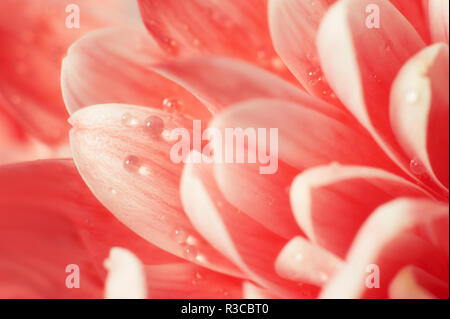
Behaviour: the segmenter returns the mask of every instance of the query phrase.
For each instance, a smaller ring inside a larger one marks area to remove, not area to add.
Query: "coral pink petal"
[[[243,298],[246,299],[277,299],[277,297],[270,294],[270,293],[271,292],[266,289],[260,287],[250,282],[244,282],[243,287]]]
[[[50,0],[43,3],[39,0],[22,1],[5,0],[0,3],[0,27],[2,31],[0,38],[0,45],[2,49],[0,53],[0,104],[26,129],[37,137],[48,143],[54,144],[66,139],[68,128],[66,120],[67,116],[62,99],[59,81],[61,60],[66,50],[73,41],[88,31],[115,21],[124,21],[123,16],[117,8],[118,0],[109,0],[91,1],[87,0],[77,1],[82,16],[79,28],[67,28],[65,23],[69,16],[66,7],[70,1]]]
[[[428,19],[430,27],[431,35],[433,42],[445,42],[449,43],[449,1],[445,0],[428,0]]]
[[[406,266],[398,272],[389,285],[389,298],[396,299],[433,299],[439,296],[442,298],[448,299],[449,293],[449,289],[448,284],[432,276],[418,267],[410,266]]]
[[[211,121],[210,127],[219,129],[224,137],[227,128],[243,128],[266,129],[268,139],[271,129],[278,129],[278,139],[274,140],[267,152],[273,155],[270,163],[229,163],[225,161],[215,163],[215,174],[219,187],[229,202],[285,239],[290,239],[300,233],[292,215],[289,200],[289,188],[294,178],[303,170],[335,161],[345,164],[374,166],[392,171],[398,170],[366,132],[352,118],[342,115],[336,118],[316,111],[314,104],[305,102],[299,105],[281,100],[254,100],[234,105]],[[271,169],[273,174],[261,175],[261,168]],[[236,150],[247,152],[246,146],[236,146]],[[265,142],[260,140],[259,151],[265,146]],[[253,149],[247,154],[256,154]]]
[[[279,98],[311,104],[318,108],[327,112],[333,112],[335,108],[323,102],[317,101],[309,95],[295,86],[271,73],[247,63],[241,61],[220,57],[203,56],[191,58],[181,59],[167,63],[162,63],[150,67],[162,75],[184,87],[195,95],[207,105],[213,114],[227,107],[231,104],[254,98]],[[210,80],[212,75],[219,80],[215,81]]]
[[[307,240],[301,237],[295,237],[284,247],[277,259],[275,265],[276,270],[279,275],[284,278],[294,280],[300,282],[305,282],[321,286],[327,282],[342,265],[342,261],[337,257],[320,247],[313,244]]]
[[[0,253],[2,260],[0,267],[0,295],[5,298],[100,298],[103,294],[103,284],[106,274],[102,264],[112,246],[122,246],[134,251],[143,261],[156,264],[178,262],[178,258],[162,251],[140,238],[115,219],[93,196],[80,177],[71,160],[49,160],[0,167],[0,243]],[[66,267],[73,264],[80,266],[81,284],[80,289],[70,289],[65,286],[66,277],[71,274],[66,272]]]
[[[327,82],[321,68],[317,53],[315,41],[320,22],[329,7],[336,0],[313,0],[309,1],[295,0],[269,0],[269,22],[271,34],[275,49],[289,69],[309,93],[332,103],[339,103]]]
[[[236,268],[225,258],[208,244],[196,231],[182,210],[178,189],[183,163],[177,164],[170,159],[170,151],[175,141],[171,140],[170,131],[176,128],[190,128],[193,124],[182,117],[175,117],[168,113],[151,108],[114,104],[108,104],[84,108],[73,114],[70,121],[73,126],[70,136],[74,160],[83,178],[97,198],[122,222],[142,237],[157,246],[176,255],[210,268],[227,273],[239,274]]]
[[[416,30],[421,36],[426,43],[430,43],[430,33],[429,29],[426,15],[427,9],[425,5],[428,0],[413,0],[409,1],[399,0],[389,0],[408,20],[412,24]]]
[[[449,225],[448,204],[425,200],[398,199],[382,206],[377,209],[363,226],[359,232],[353,244],[344,267],[335,275],[322,292],[321,297],[326,298],[387,298],[389,294],[389,288],[393,280],[395,284],[397,273],[407,266],[416,267],[445,283],[447,287],[446,291],[439,289],[433,289],[434,294],[439,291],[445,295],[437,295],[438,298],[448,298],[449,260],[448,250],[449,244]],[[378,273],[379,277],[379,289],[366,283],[374,284]]]
[[[72,113],[83,107],[99,104],[110,103],[123,103],[149,106],[160,109],[165,108],[170,111],[183,112],[197,118],[208,118],[209,114],[199,101],[187,91],[171,81],[149,69],[149,65],[167,60],[167,55],[148,34],[145,30],[126,28],[110,28],[92,32],[78,40],[69,48],[67,56],[63,61],[61,79],[63,96],[68,110]]]
[[[285,240],[234,207],[221,195],[214,178],[212,165],[204,163],[198,164],[193,164],[194,153],[192,153],[189,162],[185,168],[181,183],[181,195],[184,209],[192,222],[202,235],[215,247],[239,266],[249,279],[279,297],[312,298],[318,293],[318,287],[306,283],[301,286],[292,281],[283,279],[276,274],[274,264],[279,251],[287,244]]]
[[[249,0],[245,1],[237,0],[224,1],[206,0],[196,0],[188,1],[168,0],[163,2],[158,0],[139,0],[142,17],[147,28],[163,49],[171,55],[180,56],[186,56],[202,54],[210,54],[243,60],[257,65],[291,80],[293,78],[274,51],[270,37],[267,19],[267,0]]]
[[[291,190],[291,201],[295,217],[305,233],[311,240],[335,254],[344,258],[356,234],[360,227],[373,211],[378,206],[394,199],[399,196],[405,196],[423,198],[428,196],[421,188],[397,176],[382,170],[367,167],[347,166],[341,166],[337,164],[313,168],[302,173],[294,181]]]
[[[243,295],[243,284],[242,280],[215,272],[209,270],[191,263],[185,262],[160,265],[154,265],[145,267],[147,276],[148,296],[151,299],[240,299]]]
[[[429,175],[448,189],[449,185],[449,93],[449,49],[447,44],[435,44],[425,49],[415,56],[402,68],[393,85],[391,96],[391,120],[393,129],[399,141],[408,155],[412,160],[411,170],[418,175]]]
[[[390,89],[396,75],[404,63],[412,56],[424,47],[424,43],[413,27],[395,7],[386,0],[344,0],[331,7],[325,16],[318,31],[317,44],[321,63],[326,77],[339,98],[385,150],[405,171],[409,172],[410,159],[404,154],[397,142],[391,128],[389,118],[389,99]],[[377,5],[382,16],[382,20],[378,28],[367,28],[371,25],[370,16],[365,9],[370,5]]]

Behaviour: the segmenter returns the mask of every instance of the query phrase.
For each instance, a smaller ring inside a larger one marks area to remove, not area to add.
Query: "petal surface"
[[[335,254],[344,258],[356,234],[363,223],[377,207],[400,196],[425,198],[429,196],[419,187],[397,176],[384,171],[367,167],[333,165],[316,167],[302,173],[294,180],[291,190],[291,201],[295,217],[303,230],[311,240]]]
[[[171,150],[176,141],[171,138],[172,130],[185,128],[190,135],[193,123],[182,117],[174,117],[168,113],[151,108],[114,104],[108,104],[85,108],[73,114],[70,120],[73,126],[70,136],[74,160],[84,180],[95,195],[119,220],[145,239],[164,250],[188,260],[219,271],[235,274],[240,274],[230,262],[208,244],[194,228],[182,210],[178,189],[183,163],[172,162]]]
[[[90,30],[112,23],[125,24],[124,11],[120,11],[121,2],[116,0],[76,1],[77,8],[70,0],[51,0],[43,2],[38,0],[22,1],[5,0],[0,3],[0,27],[2,31],[0,38],[1,51],[0,56],[1,65],[0,70],[0,105],[23,126],[26,130],[45,142],[55,144],[65,139],[69,127],[66,122],[67,116],[62,99],[59,81],[60,75],[60,63],[67,47],[76,39]],[[75,14],[78,9],[81,17],[79,28],[71,28],[65,26],[71,26],[71,15]]]
[[[428,0],[428,18],[432,39],[435,42],[445,42],[449,43],[449,1],[443,0]]]
[[[447,285],[446,295],[439,295],[438,298],[448,298],[448,271],[449,267],[448,252],[449,233],[448,205],[438,202],[423,200],[397,199],[377,209],[363,226],[354,242],[350,251],[345,265],[328,284],[322,292],[321,297],[326,298],[387,298],[390,284],[400,270],[407,266],[414,266],[437,278]],[[378,266],[379,288],[366,284],[375,273],[368,270],[368,266]]]
[[[227,1],[209,0],[205,1],[197,0],[180,2],[176,0],[163,1],[153,0],[139,0],[142,17],[147,28],[160,45],[164,49],[170,54],[178,56],[185,56],[203,54],[211,54],[240,59],[265,68],[286,78],[293,78],[274,51],[269,34],[267,19],[267,0],[253,0],[245,1],[235,0]]]
[[[429,174],[431,179],[436,180],[448,189],[449,183],[449,93],[448,89],[449,83],[449,49],[447,44],[435,44],[423,50],[408,61],[400,71],[393,85],[391,95],[391,106],[390,114],[393,130],[408,156],[412,159],[410,167],[414,174]]]
[[[103,261],[108,255],[110,248],[118,245],[130,249],[146,262],[156,264],[177,262],[179,259],[158,249],[136,235],[115,219],[92,195],[81,179],[71,160],[49,160],[0,167],[0,254],[1,258],[0,269],[0,295],[4,298],[102,298],[106,272],[102,266]],[[70,264],[79,266],[80,288],[68,288],[65,283],[70,273],[65,270]]]

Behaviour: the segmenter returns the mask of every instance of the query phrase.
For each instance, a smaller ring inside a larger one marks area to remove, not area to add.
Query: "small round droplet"
[[[177,114],[182,112],[183,110],[183,104],[179,99],[175,98],[165,98],[163,102],[163,110],[169,113],[173,114]]]
[[[320,82],[322,81],[322,73],[320,69],[321,68],[313,68],[307,72],[308,81],[309,81],[311,85],[315,85]]]
[[[174,230],[172,234],[172,238],[174,239],[176,243],[180,244],[186,242],[187,239],[189,235],[188,234],[185,230],[177,228],[177,229]]]
[[[121,123],[126,126],[131,126],[129,127],[137,126],[138,124],[138,122],[136,118],[134,117],[129,113],[124,113],[121,118]]]
[[[135,156],[131,155],[125,158],[123,165],[126,170],[130,172],[134,172],[138,171],[141,165],[141,162],[139,158]]]
[[[117,190],[113,188],[110,188],[110,193],[113,195],[117,195]]]
[[[414,159],[410,161],[410,168],[413,173],[413,174],[418,175],[423,175],[426,171],[426,169],[424,165],[420,160]]]
[[[320,280],[323,282],[326,282],[329,278],[328,274],[327,274],[323,272],[321,272],[320,274],[319,272],[319,276],[318,274]]]
[[[164,123],[163,121],[160,117],[156,116],[149,116],[144,122],[144,130],[149,134],[155,137],[160,136],[162,133],[164,129]]]
[[[189,245],[184,248],[184,257],[187,259],[192,261],[192,260],[196,259],[198,254],[198,250],[197,247],[190,245]]]

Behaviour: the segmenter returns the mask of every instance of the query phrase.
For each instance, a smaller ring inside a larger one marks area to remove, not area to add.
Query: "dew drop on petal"
[[[189,245],[184,248],[184,252],[183,254],[185,258],[192,261],[193,260],[195,260],[198,254],[198,250],[197,247],[190,245]]]
[[[426,169],[424,165],[421,161],[417,159],[413,159],[410,163],[410,168],[413,174],[418,175],[422,175],[426,173]]]
[[[187,239],[189,235],[188,234],[184,229],[178,228],[174,230],[172,234],[172,237],[175,242],[179,244],[186,242]]]
[[[405,95],[405,99],[407,103],[412,105],[417,103],[419,101],[420,97],[420,96],[418,91],[414,89],[410,89]]]
[[[129,113],[124,113],[121,118],[121,123],[126,126],[134,127],[138,125],[138,122],[136,118]]]
[[[160,136],[162,133],[164,129],[164,122],[160,117],[156,116],[150,116],[144,120],[144,128],[145,132],[155,137]]]
[[[128,171],[131,172],[137,172],[139,169],[141,165],[141,162],[139,158],[133,155],[131,155],[126,157],[123,163],[124,168]]]
[[[179,99],[175,98],[165,98],[163,102],[163,110],[169,113],[173,114],[177,114],[182,112],[183,110],[183,104]]]

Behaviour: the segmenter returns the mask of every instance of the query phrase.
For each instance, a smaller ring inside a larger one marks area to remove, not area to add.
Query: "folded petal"
[[[335,254],[344,258],[356,234],[363,223],[377,207],[400,196],[424,198],[429,197],[421,188],[397,176],[382,170],[367,167],[347,166],[341,166],[337,164],[313,168],[302,173],[294,180],[291,190],[291,201],[295,217],[303,230],[311,240]]]
[[[283,249],[277,259],[275,265],[277,272],[281,277],[301,282],[305,282],[321,286],[328,281],[341,266],[342,261],[331,253],[301,237],[296,237],[289,242]]]
[[[95,199],[79,176],[71,160],[52,160],[20,164],[0,167],[0,295],[4,298],[99,298],[103,296],[103,289],[106,273],[102,266],[103,261],[108,255],[110,248],[114,246],[125,247],[138,255],[141,260],[152,264],[173,263],[180,259],[153,246],[133,233],[119,222]],[[80,282],[80,288],[71,288],[65,283],[76,272],[74,266],[78,266]]]
[[[411,159],[411,170],[417,175],[424,175],[429,174],[432,179],[436,180],[448,189],[449,185],[449,93],[449,49],[447,44],[435,44],[423,50],[408,61],[400,71],[392,87],[390,113],[393,130],[405,151]]]
[[[114,104],[85,107],[71,116],[72,128],[70,136],[74,160],[84,180],[95,195],[118,219],[148,241],[165,250],[188,260],[219,271],[235,274],[240,274],[230,262],[208,244],[194,228],[184,213],[180,201],[178,187],[183,164],[172,161],[171,151],[177,139],[173,139],[172,130],[185,128],[191,137],[192,124],[185,118],[151,108]]]
[[[419,268],[412,266],[406,266],[398,272],[389,285],[389,297],[393,299],[432,299],[437,298],[434,296],[448,296],[448,284],[432,276]]]
[[[396,75],[405,62],[424,47],[424,42],[405,17],[387,0],[345,0],[339,2],[328,11],[323,20],[319,29],[317,40],[318,50],[322,67],[331,86],[339,98],[354,115],[369,131],[380,146],[412,177],[419,178],[411,173],[409,168],[411,159],[404,153],[395,138],[389,120],[389,103],[390,89]],[[378,10],[380,14],[380,25],[376,24],[377,20],[370,15],[376,15]],[[370,14],[365,9],[370,6],[379,8]],[[430,181],[425,181],[430,187],[439,188]],[[341,79],[345,74],[345,82]]]
[[[147,28],[152,35],[169,54],[181,56],[195,55],[199,53],[217,55],[240,59],[256,64],[280,75],[290,79],[291,76],[273,49],[269,33],[267,21],[267,0],[250,0],[246,1],[234,0],[229,1],[201,0],[184,1],[170,0],[164,2],[156,0],[139,0],[142,17]]]
[[[448,205],[434,201],[420,200],[400,199],[382,206],[375,211],[359,232],[348,255],[346,264],[332,279],[322,292],[321,297],[326,298],[387,298],[390,285],[398,273],[406,266],[414,266],[445,283],[447,290],[433,290],[440,291],[444,295],[435,295],[439,298],[448,298],[449,262],[448,248],[449,236],[449,224]]]
[[[76,14],[73,4],[69,1],[49,0],[43,4],[40,0],[21,1],[5,0],[0,3],[0,27],[2,31],[0,38],[1,51],[0,56],[1,65],[0,70],[0,103],[26,130],[42,140],[51,144],[55,144],[66,138],[68,127],[66,122],[67,116],[61,97],[61,93],[59,81],[60,73],[60,64],[66,49],[73,41],[86,32],[109,23],[124,23],[125,20],[116,0],[106,0],[92,1],[84,0],[76,2],[81,18],[79,28],[69,28],[70,16]]]
[[[304,170],[319,165],[328,164],[335,161],[343,164],[372,166],[385,169],[392,172],[398,171],[397,167],[381,150],[366,132],[354,119],[334,108],[335,113],[331,115],[317,111],[314,103],[303,102],[299,104],[278,100],[254,100],[234,105],[216,117],[210,124],[210,128],[218,129],[222,137],[226,137],[226,131],[235,128],[243,130],[242,139],[245,143],[239,144],[237,140],[231,147],[223,143],[223,152],[243,152],[247,159],[250,153],[258,160],[254,163],[243,162],[216,161],[214,170],[218,185],[225,198],[236,207],[287,240],[299,234],[299,230],[292,215],[289,200],[289,188],[294,178]],[[255,136],[257,149],[244,139],[250,138],[252,131]],[[270,174],[261,174],[261,169],[272,170]],[[260,151],[269,155],[267,159],[260,155]],[[258,130],[264,130],[265,136],[259,134]],[[218,146],[213,141],[213,149]]]
[[[277,235],[230,204],[221,194],[214,179],[213,165],[205,163],[194,163],[195,156],[193,152],[185,168],[181,182],[181,195],[184,209],[195,227],[212,245],[235,263],[247,275],[250,280],[267,289],[273,294],[280,297],[301,298],[314,298],[318,292],[318,287],[307,283],[298,284],[292,281],[283,279],[276,274],[274,265],[277,255],[286,243],[286,240]]]
[[[68,53],[62,64],[61,79],[62,91],[65,103],[70,113],[87,106],[108,103],[124,103],[138,105],[144,105],[169,111],[175,113],[183,112],[197,118],[208,118],[209,114],[199,101],[187,91],[175,83],[149,69],[149,65],[163,62],[167,56],[145,30],[141,30],[137,28],[109,28],[90,33],[77,41],[69,48]]]
[[[443,0],[428,0],[428,18],[431,34],[432,40],[435,42],[445,42],[449,43],[449,1]]]

